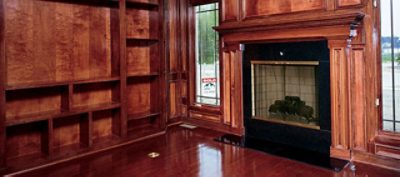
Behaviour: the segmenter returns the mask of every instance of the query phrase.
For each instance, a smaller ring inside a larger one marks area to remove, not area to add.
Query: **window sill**
[[[200,104],[194,104],[189,107],[189,110],[194,110],[194,111],[207,113],[209,114],[222,115],[221,108],[220,106],[216,106]]]

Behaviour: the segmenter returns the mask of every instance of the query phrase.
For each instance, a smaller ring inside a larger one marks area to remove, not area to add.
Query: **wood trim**
[[[161,73],[157,81],[158,83],[158,87],[156,86],[152,88],[153,103],[160,108],[154,108],[161,112],[157,123],[160,129],[165,131],[166,130],[167,116],[168,115],[167,110],[167,98],[169,94],[167,91],[167,74],[165,70],[167,65],[165,55],[167,53],[165,48],[166,42],[165,44],[166,38],[166,30],[167,26],[164,25],[165,16],[164,12],[165,4],[164,0],[162,0],[162,4],[161,2],[158,9],[158,18],[161,20],[158,20],[158,38],[160,39],[158,60],[155,62],[159,62],[158,68],[155,68]]]
[[[188,96],[189,100],[188,105],[193,105],[195,101],[195,93],[196,95],[195,88],[195,61],[195,35],[195,11],[193,6],[189,6],[188,9],[188,49],[189,47],[188,55],[189,53],[188,62],[189,66],[188,71],[189,75],[188,80]]]
[[[222,101],[224,93],[223,89],[220,90],[221,101],[219,106],[208,106],[205,104],[198,103],[197,104],[195,100],[196,94],[195,85],[196,77],[195,75],[196,71],[195,67],[196,65],[195,46],[195,15],[194,6],[190,6],[189,8],[188,6],[188,27],[189,31],[188,38],[190,42],[189,43],[189,63],[188,61],[189,67],[189,77],[188,88],[189,96],[188,94],[189,100],[189,109],[194,108],[200,109],[198,105],[202,104],[201,105],[201,107],[205,107],[207,108],[203,110],[206,111],[212,110],[213,111],[218,109],[219,111],[223,110],[221,105],[223,105]],[[223,65],[221,61],[219,68],[220,66],[220,79],[223,78],[222,65]],[[221,87],[219,88],[223,88],[222,82],[221,79],[220,80]],[[221,11],[219,11],[220,13],[221,15]],[[220,18],[221,20],[221,16],[220,14]]]
[[[189,110],[191,110],[201,112],[218,115],[222,115],[222,114],[221,110],[219,106],[212,106],[201,104],[199,105],[189,106]]]
[[[5,27],[4,0],[1,0],[0,3],[0,158],[0,169],[4,167],[5,165],[5,158],[6,141],[5,143],[6,135],[5,129],[6,105],[5,95],[6,73],[6,68],[5,47]]]
[[[232,71],[231,70],[231,65],[232,61],[231,54],[230,52],[222,52],[221,50],[222,57],[221,59],[223,67],[222,69],[223,73],[223,84],[221,88],[223,88],[224,92],[223,99],[221,99],[221,103],[223,108],[223,120],[222,122],[227,125],[230,125],[232,121],[231,112],[231,103],[232,105],[231,98],[231,88],[230,90],[232,76],[231,75]]]
[[[308,27],[296,29],[283,29],[260,31],[256,31],[224,34],[223,37],[225,43],[230,43],[239,41],[242,43],[271,42],[269,41],[293,41],[295,40],[300,41],[320,39],[327,39],[346,40],[348,36],[349,30],[349,26],[325,26],[323,27]]]
[[[400,160],[382,156],[378,155],[376,155],[362,151],[354,150],[352,153],[352,161],[353,161],[370,165],[377,166],[383,168],[389,169],[391,170],[400,171]]]
[[[314,27],[328,26],[339,25],[349,25],[354,22],[358,18],[362,18],[366,15],[361,11],[352,9],[350,10],[326,11],[307,13],[303,13],[283,15],[275,15],[268,18],[249,20],[237,22],[227,23],[223,23],[215,29],[222,33],[253,31],[280,29]]]
[[[360,8],[366,5],[366,1],[368,0],[358,0],[361,1],[357,3],[356,0],[352,5],[351,3],[347,4],[342,4],[343,0],[334,0],[335,8],[336,10],[343,9],[358,8]]]
[[[190,53],[189,40],[188,42],[189,36],[189,21],[188,8],[189,4],[188,1],[184,0],[180,0],[180,4],[179,2],[180,7],[179,11],[180,21],[181,34],[180,43],[181,51],[180,53],[182,61],[182,70],[181,77],[183,82],[181,87],[185,87],[186,95],[182,95],[182,106],[186,106],[183,110],[182,116],[183,116],[181,120],[186,119],[187,119],[189,113],[188,112],[188,106],[189,102],[188,99],[190,96],[189,85],[188,87],[189,82],[188,80],[190,77],[188,72],[189,68]]]
[[[196,119],[200,120],[213,122],[216,123],[220,123],[221,117],[221,115],[220,114],[206,113],[203,111],[199,111],[189,110],[189,118],[192,119]]]
[[[331,146],[330,151],[330,156],[336,158],[340,159],[349,160],[351,159],[351,152],[350,150],[335,148],[333,148]]]
[[[363,46],[354,46],[351,48],[350,71],[350,78],[351,84],[350,82],[351,94],[351,107],[352,121],[351,125],[354,131],[352,135],[353,144],[352,142],[352,148],[358,150],[363,150],[363,151],[367,150],[366,118],[366,99],[365,97],[366,93],[365,84],[366,86],[365,77],[365,51]]]
[[[248,2],[253,0],[242,0],[241,3],[242,3],[241,7],[242,15],[241,19],[246,20],[258,19],[269,18],[276,16],[284,15],[297,14],[309,13],[320,12],[326,11],[328,6],[329,1],[332,1],[330,0],[324,0],[324,3],[322,7],[317,9],[312,9],[295,11],[291,11],[280,13],[274,14],[256,15],[246,15],[248,14],[247,11],[246,4],[248,4]],[[253,2],[249,2],[250,3],[255,3]]]
[[[215,130],[218,131],[230,134],[233,134],[241,136],[244,135],[244,129],[239,129],[228,127],[230,126],[222,125],[223,124],[208,121],[196,119],[187,119],[189,120],[184,120],[183,123],[194,125],[207,129]]]
[[[126,49],[127,51],[126,42],[127,44],[126,39],[127,39],[126,34],[126,0],[120,0],[119,3],[119,28],[120,38],[119,36],[120,44],[120,51],[119,49],[120,55],[120,80],[120,92],[121,96],[120,100],[121,104],[121,118],[120,116],[121,124],[121,128],[120,132],[122,137],[126,137],[127,135],[128,130],[127,123],[127,98],[125,97],[127,92],[126,93],[127,87],[127,60]]]
[[[331,95],[331,130],[332,134],[331,155],[332,157],[345,158],[350,159],[350,146],[351,142],[350,135],[350,122],[350,114],[349,105],[350,101],[349,94],[349,80],[348,78],[349,66],[348,62],[349,58],[345,55],[347,55],[348,49],[345,48],[346,44],[343,40],[339,41],[329,41],[329,47],[331,51],[330,57]]]

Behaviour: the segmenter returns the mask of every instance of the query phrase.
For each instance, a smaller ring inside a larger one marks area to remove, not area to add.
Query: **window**
[[[381,0],[380,6],[381,10],[381,45],[382,77],[382,114],[383,119],[382,126],[383,130],[388,131],[400,132],[400,11],[397,9],[400,9],[400,0]]]
[[[195,33],[196,53],[196,66],[195,70],[196,74],[196,85],[196,96],[195,101],[200,104],[216,105],[220,105],[220,83],[219,50],[219,37],[217,32],[212,28],[218,25],[219,21],[219,16],[218,3],[210,4],[195,6],[196,20],[195,28],[196,34]]]

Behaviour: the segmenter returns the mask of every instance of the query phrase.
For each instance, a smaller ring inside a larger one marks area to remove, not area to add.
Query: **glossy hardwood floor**
[[[400,172],[396,172],[361,164],[357,164],[357,170],[353,172],[347,168],[339,173],[299,162],[271,155],[253,150],[224,144],[213,141],[213,138],[222,135],[221,133],[203,129],[190,130],[177,127],[169,129],[166,135],[147,140],[117,149],[81,159],[50,167],[21,174],[12,174],[7,176],[36,177],[132,177],[140,176],[159,177],[217,177],[221,176],[232,177],[262,177],[266,176],[281,177],[351,177],[355,176],[366,177],[389,177],[400,176]],[[147,156],[151,152],[157,152],[161,154],[158,158],[152,159]]]

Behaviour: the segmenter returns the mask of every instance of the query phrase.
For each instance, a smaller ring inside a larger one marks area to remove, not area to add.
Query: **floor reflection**
[[[126,147],[88,157],[58,165],[14,176],[39,177],[151,177],[256,177],[272,176],[277,177],[289,177],[293,176],[300,177],[351,177],[355,176],[360,177],[399,177],[400,173],[369,166],[361,165],[357,165],[357,170],[354,172],[347,168],[339,173],[322,168],[283,158],[257,151],[220,143],[213,141],[214,138],[224,134],[202,129],[190,130],[178,128],[172,128],[167,135],[140,142]],[[156,152],[160,153],[160,157],[152,159],[148,157],[148,152]]]

